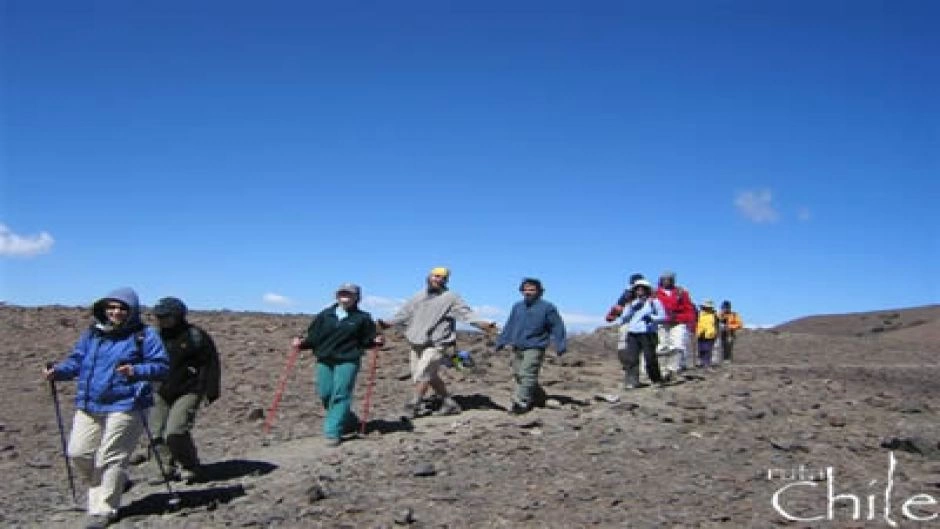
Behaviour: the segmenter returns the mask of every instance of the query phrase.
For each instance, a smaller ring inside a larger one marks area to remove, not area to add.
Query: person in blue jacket
[[[630,288],[631,292],[622,319],[624,329],[625,343],[623,348],[618,348],[618,355],[625,373],[624,389],[634,389],[639,387],[639,358],[642,353],[647,374],[651,382],[662,385],[663,380],[656,352],[658,343],[657,332],[658,325],[666,320],[668,316],[661,302],[652,295],[652,284],[642,277],[633,282]]]
[[[550,339],[554,341],[556,354],[561,357],[567,350],[565,325],[555,306],[542,298],[544,291],[542,283],[536,278],[524,278],[519,288],[524,300],[513,305],[507,322],[495,344],[497,352],[508,345],[512,350],[511,363],[516,383],[516,391],[509,411],[513,414],[522,414],[532,410],[538,395],[544,396],[544,392],[538,384],[538,377]]]
[[[165,378],[169,368],[168,355],[157,332],[140,321],[138,295],[130,288],[119,288],[95,302],[92,310],[95,322],[81,335],[72,352],[64,361],[43,370],[46,380],[77,380],[74,417],[67,452],[77,472],[88,484],[87,529],[101,529],[115,521],[125,484],[128,461],[142,431],[145,410],[153,405],[153,392],[151,382]]]

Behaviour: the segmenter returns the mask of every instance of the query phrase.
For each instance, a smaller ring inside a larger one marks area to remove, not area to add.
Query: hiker
[[[201,468],[192,434],[198,408],[204,401],[207,406],[219,398],[221,383],[221,368],[218,352],[212,339],[206,331],[187,321],[187,308],[183,301],[174,297],[163,297],[152,309],[157,319],[160,335],[169,356],[169,373],[165,381],[161,382],[157,388],[149,420],[153,439],[153,451],[159,451],[160,461],[167,463],[162,470],[166,474],[159,479],[182,480],[191,483],[199,480]]]
[[[458,295],[447,287],[451,271],[445,267],[437,267],[432,269],[426,279],[426,287],[416,294],[388,320],[377,320],[382,329],[399,325],[405,326],[405,336],[411,347],[410,356],[410,368],[414,389],[413,396],[405,402],[405,412],[416,418],[423,413],[423,399],[430,388],[443,400],[435,415],[450,415],[460,413],[461,407],[449,394],[445,384],[438,374],[443,358],[452,356],[456,346],[456,321],[469,323],[487,332],[494,332],[497,324],[479,317]]]
[[[663,358],[664,378],[669,379],[688,368],[688,343],[690,334],[696,324],[696,312],[689,293],[686,289],[676,285],[676,273],[667,271],[661,274],[655,295],[667,312],[667,320],[658,328],[659,338],[658,355]]]
[[[616,302],[609,310],[605,318],[608,323],[612,323],[623,314],[624,307],[634,300],[633,286],[639,279],[646,279],[642,273],[637,272],[630,275],[628,281],[628,286],[622,293]],[[626,323],[622,323],[618,325],[618,331],[617,350],[620,351],[626,349],[627,327]],[[645,363],[641,354],[639,358],[639,372],[645,372]]]
[[[382,344],[382,336],[377,336],[375,323],[370,314],[359,309],[358,305],[362,294],[360,286],[346,282],[338,287],[335,294],[336,302],[318,313],[310,324],[305,338],[293,337],[292,345],[302,350],[311,349],[317,360],[316,377],[318,393],[326,413],[323,424],[324,442],[328,447],[337,447],[341,442],[343,434],[355,432],[359,419],[351,410],[356,378],[360,368],[361,358],[366,350]]]
[[[536,403],[545,399],[545,393],[538,383],[539,373],[550,339],[554,341],[556,355],[561,357],[566,351],[566,333],[563,321],[554,305],[543,299],[544,289],[540,280],[533,278],[524,278],[521,283],[519,289],[524,299],[514,304],[504,328],[495,343],[496,352],[507,346],[512,349],[511,364],[516,384],[516,389],[509,412],[513,414],[523,414],[531,410]]]
[[[624,337],[622,346],[618,342],[618,355],[625,373],[624,389],[630,390],[640,387],[639,374],[639,361],[641,353],[644,360],[646,373],[651,382],[660,385],[664,382],[656,353],[657,338],[657,328],[667,317],[667,312],[658,299],[652,296],[652,285],[648,280],[641,278],[633,282],[624,309],[622,331]]]
[[[696,328],[697,346],[700,366],[706,368],[713,367],[712,360],[712,354],[719,330],[719,318],[715,311],[714,303],[710,300],[707,300],[701,304]]]
[[[43,370],[45,379],[59,381],[77,379],[74,419],[68,443],[67,454],[78,473],[88,484],[86,529],[101,529],[116,520],[125,486],[128,461],[142,431],[145,410],[153,405],[152,381],[163,379],[167,375],[169,361],[165,348],[156,331],[140,322],[138,295],[131,288],[119,288],[95,302],[92,309],[94,323],[82,333],[69,356],[63,361]]]
[[[731,301],[726,300],[721,303],[719,315],[720,325],[720,336],[721,356],[723,361],[733,362],[733,348],[737,331],[743,327],[743,322],[738,313],[733,311],[731,305]]]

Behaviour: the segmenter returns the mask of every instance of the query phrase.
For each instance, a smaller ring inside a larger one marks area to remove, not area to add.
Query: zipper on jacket
[[[100,348],[101,340],[92,337],[94,346],[93,351],[92,363],[89,376],[88,376],[86,381],[85,402],[85,409],[87,410],[89,404],[90,396],[95,369],[97,362],[98,352]]]

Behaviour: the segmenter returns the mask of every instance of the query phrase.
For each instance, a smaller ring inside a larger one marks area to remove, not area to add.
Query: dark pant
[[[714,338],[709,339],[703,338],[698,338],[698,344],[699,364],[703,367],[710,367],[712,362],[712,354],[715,342]]]
[[[151,410],[149,420],[154,438],[154,450],[160,450],[163,456],[170,455],[165,461],[171,466],[181,466],[187,469],[193,469],[199,465],[196,448],[191,434],[195,421],[197,409],[202,400],[202,395],[190,393],[180,396],[170,404],[157,393],[154,397],[154,406]]]
[[[728,332],[722,332],[720,337],[723,362],[724,361],[732,362],[733,358],[733,350],[735,338],[734,333]]]
[[[628,333],[626,337],[626,349],[618,350],[618,354],[625,373],[625,384],[633,386],[639,386],[639,357],[642,352],[647,375],[652,383],[658,383],[662,381],[656,349],[658,342],[656,333]]]

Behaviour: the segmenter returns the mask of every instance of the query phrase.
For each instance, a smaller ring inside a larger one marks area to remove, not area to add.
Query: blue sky
[[[337,283],[362,283],[368,308],[380,316],[419,289],[432,265],[453,268],[452,288],[488,315],[504,319],[522,276],[538,276],[573,328],[594,328],[635,270],[653,277],[672,269],[697,301],[730,299],[748,323],[774,324],[803,315],[937,303],[940,100],[940,3],[925,1],[548,2],[54,2],[5,0],[0,28],[0,299],[16,304],[85,304],[116,286],[133,285],[148,305],[163,295],[177,295],[196,308],[311,313],[328,302]]]

